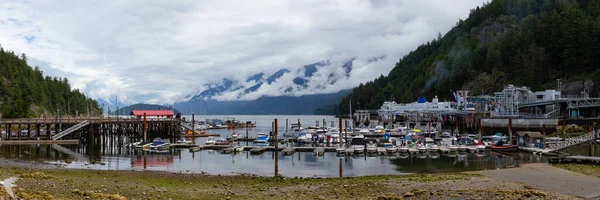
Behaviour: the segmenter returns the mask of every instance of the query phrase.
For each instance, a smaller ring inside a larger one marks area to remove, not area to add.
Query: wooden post
[[[249,126],[247,122],[246,124],[246,141],[248,138],[248,126]]]
[[[482,127],[481,118],[479,118],[478,121],[478,136],[479,142],[482,142]]]
[[[275,153],[275,177],[279,176],[278,175],[278,120],[276,117],[274,120],[274,135],[275,141],[274,139],[275,150],[274,155]]]
[[[347,142],[347,138],[348,128],[348,120],[345,120],[345,127],[344,138],[345,142]]]
[[[323,119],[323,123],[322,126],[323,128],[328,127],[326,125],[326,121],[327,120]]]
[[[301,126],[300,119],[298,119],[298,130]]]
[[[31,139],[31,125],[32,124],[28,123],[27,134],[27,139]]]
[[[597,150],[598,145],[597,141],[598,143],[598,132],[597,134],[595,129],[596,127],[596,122],[593,122],[593,131],[592,131],[594,135],[594,149],[593,153],[594,152],[592,156],[597,156],[595,155]]]
[[[143,118],[143,137],[144,141],[142,142],[146,142],[147,140],[147,127],[146,114],[144,111]],[[145,156],[144,157],[145,159]]]
[[[512,120],[510,117],[508,120],[508,125],[509,137],[509,141],[510,145],[513,145],[512,129]]]
[[[545,124],[542,124],[542,136],[543,134],[542,143],[544,148],[546,148],[546,144],[545,140],[546,134],[546,129]]]
[[[343,129],[342,122],[342,118],[340,115],[339,120],[339,132],[340,134],[338,138],[342,138],[341,137],[342,135],[341,136]],[[341,139],[340,139],[339,143],[340,142],[341,145]]]
[[[18,140],[21,140],[21,125],[19,122],[18,127],[17,133],[18,135]]]
[[[288,132],[288,119],[286,117],[286,132]]]

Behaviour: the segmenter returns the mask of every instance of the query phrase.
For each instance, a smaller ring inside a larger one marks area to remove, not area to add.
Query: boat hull
[[[500,152],[513,152],[517,150],[518,148],[518,146],[516,145],[507,145],[503,146],[491,146],[491,150],[493,151]]]

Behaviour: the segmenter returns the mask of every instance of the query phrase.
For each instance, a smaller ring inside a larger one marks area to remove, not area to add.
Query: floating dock
[[[291,155],[295,153],[295,149],[292,147],[287,147],[282,150],[282,151],[284,155]]]
[[[593,163],[600,164],[600,157],[586,156],[562,156],[564,157],[559,157],[549,158],[548,161],[550,163]]]
[[[182,135],[182,137],[190,138],[203,137],[220,137],[220,134],[191,134],[189,135],[185,134],[187,135]]]

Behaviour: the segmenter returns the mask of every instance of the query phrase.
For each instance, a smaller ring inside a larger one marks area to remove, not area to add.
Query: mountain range
[[[263,72],[252,75],[240,80],[224,79],[218,83],[203,85],[207,89],[200,91],[194,95],[190,95],[175,103],[175,107],[185,113],[226,114],[337,114],[336,109],[321,109],[337,105],[343,96],[347,95],[351,91],[335,86],[340,81],[348,81],[353,68],[354,57],[342,62],[334,62],[327,60],[305,65],[297,69],[281,69],[269,74]],[[385,59],[385,55],[368,59],[368,63]]]

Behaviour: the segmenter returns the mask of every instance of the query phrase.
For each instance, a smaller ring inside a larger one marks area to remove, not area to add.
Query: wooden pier
[[[6,133],[0,136],[1,140],[55,140],[64,138],[77,140],[88,139],[98,139],[102,137],[113,136],[119,136],[135,138],[140,138],[144,136],[144,129],[146,132],[146,137],[149,139],[156,137],[167,138],[179,137],[182,130],[180,120],[175,118],[149,118],[145,120],[140,118],[78,118],[58,119],[4,119],[0,120],[0,132]]]

